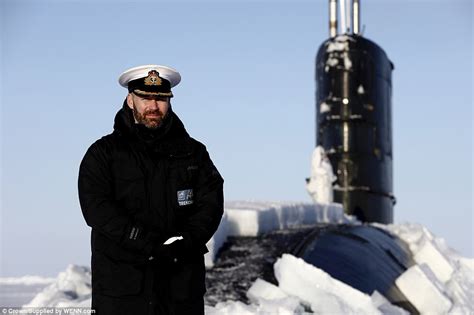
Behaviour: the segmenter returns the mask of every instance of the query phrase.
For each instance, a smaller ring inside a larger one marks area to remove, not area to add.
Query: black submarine
[[[369,295],[376,290],[384,296],[393,304],[403,308],[414,315],[419,313],[396,286],[395,281],[402,273],[414,264],[409,248],[402,240],[382,229],[370,224],[374,222],[388,224],[393,222],[393,209],[396,201],[393,192],[392,159],[392,73],[394,66],[383,49],[372,41],[363,37],[360,31],[360,0],[329,0],[329,38],[320,45],[315,62],[316,99],[316,145],[323,148],[337,179],[332,183],[333,201],[343,205],[344,212],[357,218],[362,223],[358,225],[336,224],[321,224],[282,231],[276,231],[253,237],[230,237],[218,254],[214,268],[208,270],[206,304],[213,305],[219,301],[230,300],[248,301],[245,293],[257,276],[277,285],[273,272],[273,263],[284,253],[290,253],[325,271],[333,277]],[[257,248],[260,253],[258,257],[252,254]],[[339,25],[337,15],[342,17]]]
[[[375,43],[361,36],[359,32],[360,10],[360,1],[354,0],[348,10],[352,9],[352,27],[346,27],[345,23],[340,27],[346,31],[342,34],[338,34],[338,23],[336,11],[337,0],[331,0],[329,4],[330,10],[330,38],[321,44],[316,57],[316,144],[323,147],[338,178],[334,186],[334,201],[343,204],[346,213],[353,215],[364,222],[392,223],[395,198],[393,194],[392,173],[392,108],[391,104],[392,86],[391,74],[394,68],[383,49]]]

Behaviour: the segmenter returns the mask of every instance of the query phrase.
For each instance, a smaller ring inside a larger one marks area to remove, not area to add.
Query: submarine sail
[[[330,38],[321,44],[316,57],[316,146],[323,146],[338,180],[333,184],[334,194],[334,202],[342,203],[346,213],[353,215],[364,222],[392,223],[395,198],[393,194],[392,155],[392,84],[391,75],[394,68],[383,49],[375,43],[359,35],[360,6],[358,1],[352,2],[352,30],[342,23],[343,33],[337,33],[336,0],[330,0]]]

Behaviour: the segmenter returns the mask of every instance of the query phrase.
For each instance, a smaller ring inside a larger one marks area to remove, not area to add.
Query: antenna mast
[[[338,1],[339,3],[340,31],[341,34],[351,34],[358,35],[360,32],[360,0],[329,0],[329,34],[331,38],[338,35]]]

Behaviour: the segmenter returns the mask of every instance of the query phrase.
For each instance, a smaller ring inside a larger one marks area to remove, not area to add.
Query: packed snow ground
[[[331,277],[326,272],[307,263],[301,259],[284,253],[274,265],[274,273],[278,283],[278,287],[261,279],[257,279],[246,294],[252,304],[245,304],[239,301],[226,301],[218,303],[214,307],[206,306],[206,314],[296,314],[306,312],[313,312],[323,314],[345,314],[378,313],[405,314],[405,311],[391,304],[381,295],[375,292],[370,296],[355,289]],[[417,264],[405,272],[396,280],[396,284],[414,306],[424,313],[472,314],[474,310],[472,295],[474,291],[474,259],[464,258],[448,247],[444,240],[435,236],[421,225],[404,223],[388,225],[374,224],[395,235],[407,243]],[[226,203],[226,214],[219,229],[209,244],[208,265],[211,266],[216,253],[229,235],[237,236],[242,235],[251,236],[277,229],[318,222],[361,224],[352,218],[345,216],[340,205],[336,204],[323,205],[289,203],[247,202]],[[57,279],[36,296],[26,307],[90,307],[90,268],[71,265],[65,271],[60,273]]]

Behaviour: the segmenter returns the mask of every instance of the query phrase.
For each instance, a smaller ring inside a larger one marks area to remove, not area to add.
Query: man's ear
[[[130,92],[127,96],[127,104],[130,109],[133,109],[133,97],[131,93]]]

